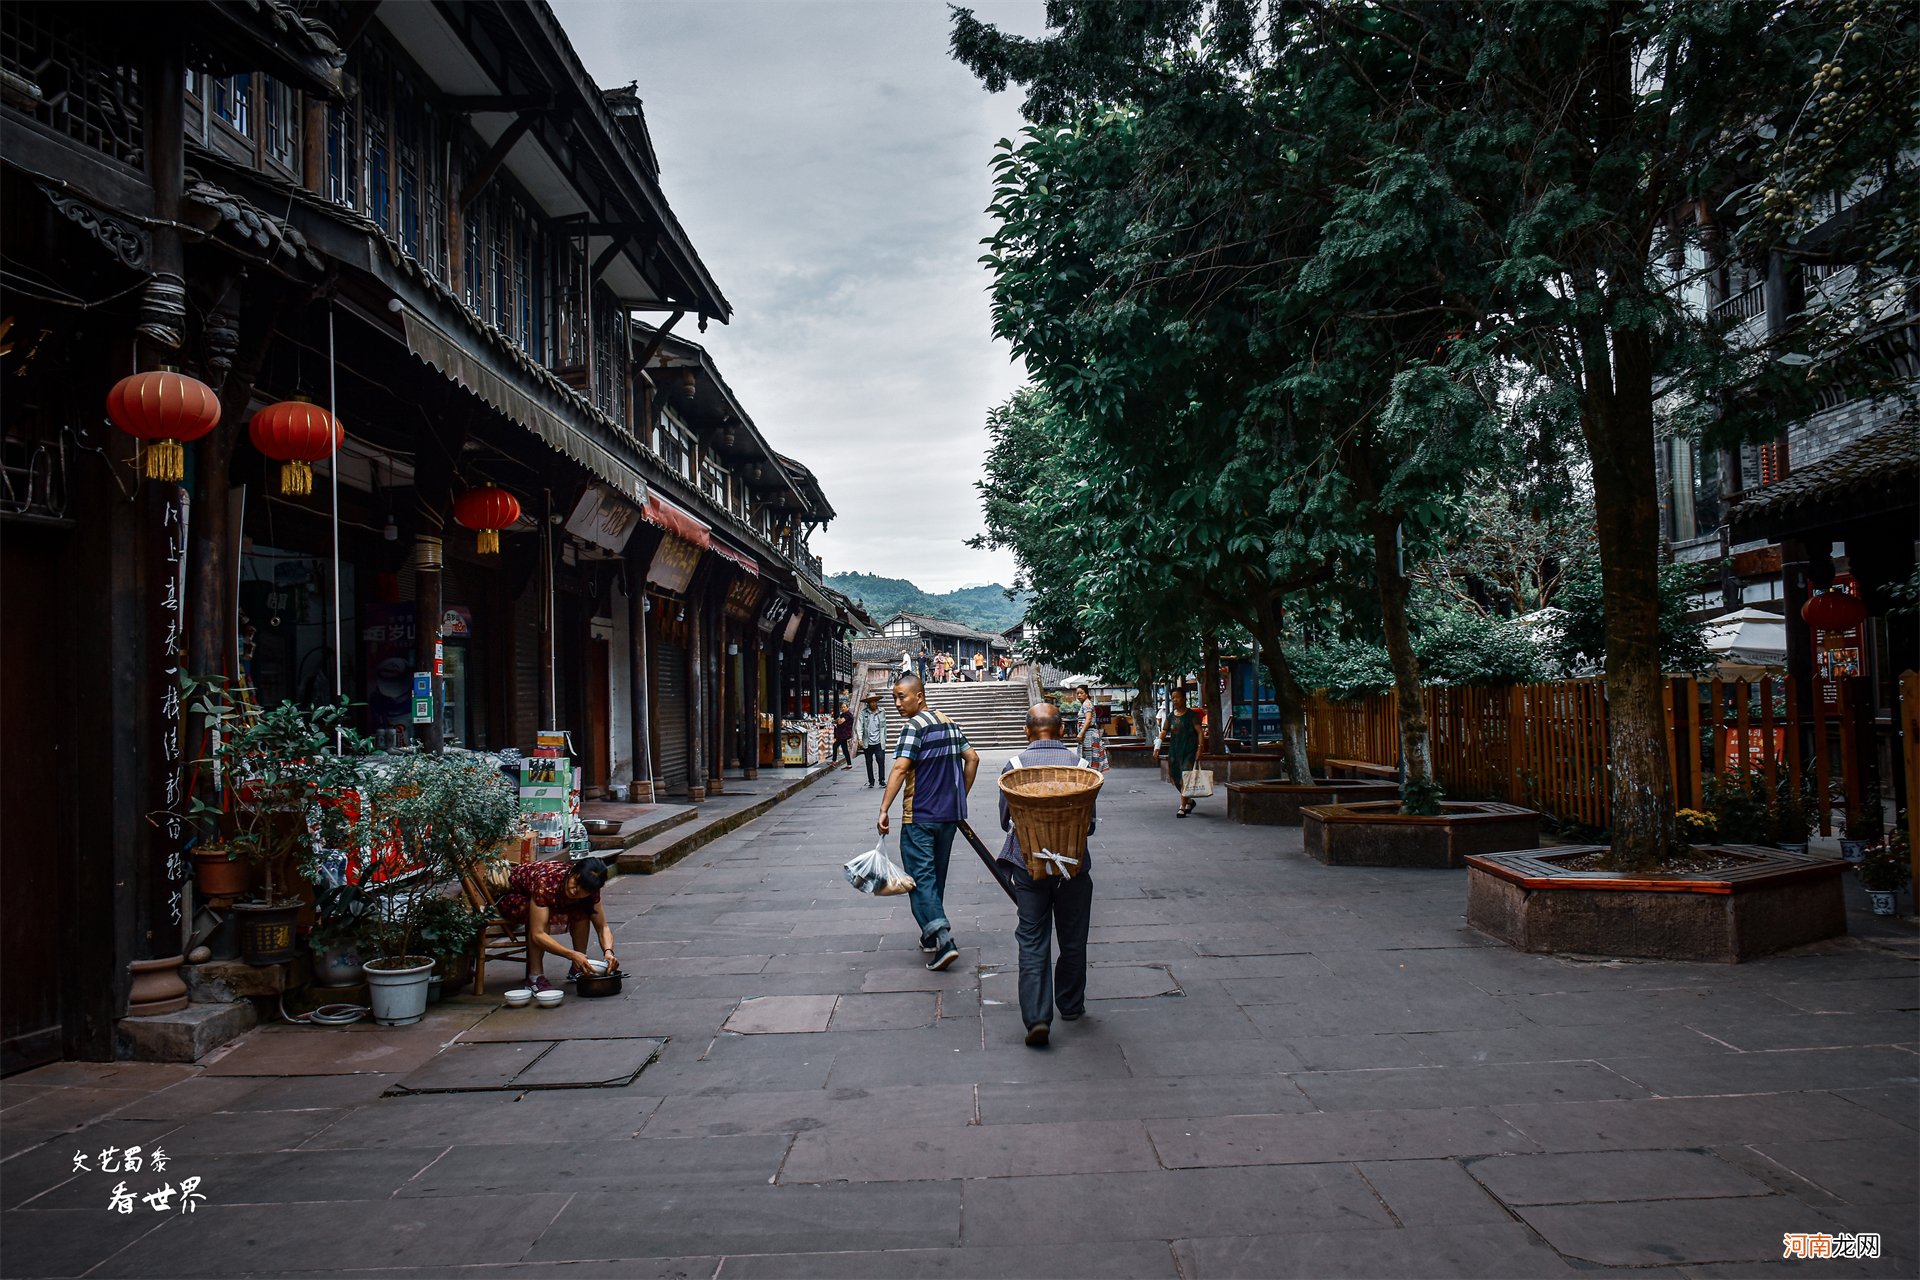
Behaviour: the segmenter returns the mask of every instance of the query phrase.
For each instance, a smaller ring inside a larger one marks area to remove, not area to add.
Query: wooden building
[[[191,905],[177,818],[197,750],[173,693],[178,669],[245,680],[264,703],[352,698],[381,741],[527,748],[539,728],[567,729],[589,786],[699,797],[757,767],[760,718],[824,705],[851,614],[822,589],[806,535],[833,515],[810,472],[766,446],[704,354],[672,331],[728,319],[731,309],[666,202],[638,94],[595,86],[545,3],[374,4],[359,0],[82,6],[25,0],[0,8],[0,228],[8,287],[1,316],[0,597],[8,611],[0,719],[7,754],[1,872],[21,910],[4,943],[0,1071],[61,1057],[110,1058],[132,961],[178,954]],[[107,391],[126,374],[168,366],[218,393],[219,426],[187,448],[183,483],[147,478],[132,439],[103,422]],[[281,494],[277,467],[249,444],[248,422],[264,405],[304,398],[328,407],[344,427],[346,445],[316,468],[311,494]],[[512,494],[521,511],[491,555],[452,516],[460,496],[487,486]],[[413,673],[431,672],[432,720],[413,723]],[[85,920],[91,946],[61,935]]]

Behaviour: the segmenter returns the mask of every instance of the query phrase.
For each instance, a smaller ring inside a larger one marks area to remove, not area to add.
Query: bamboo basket
[[[1074,877],[1085,871],[1088,829],[1093,819],[1096,799],[1104,778],[1097,770],[1075,766],[1038,766],[1012,769],[999,777],[999,786],[1006,800],[1029,875],[1037,880],[1051,876]],[[1044,851],[1071,861],[1063,866],[1050,858],[1038,856]]]

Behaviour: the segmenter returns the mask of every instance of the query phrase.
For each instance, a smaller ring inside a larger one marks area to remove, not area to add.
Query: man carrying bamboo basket
[[[1080,854],[1083,864],[1072,877],[1048,876],[1038,879],[1029,874],[1004,789],[999,800],[1000,825],[1008,834],[998,857],[1010,872],[1018,912],[1019,998],[1028,1046],[1045,1047],[1056,1005],[1063,1020],[1075,1021],[1085,1013],[1086,953],[1092,896],[1089,850]],[[1026,717],[1027,746],[1003,767],[1002,775],[1019,767],[1082,766],[1078,751],[1062,740],[1062,717],[1056,705],[1042,702],[1029,708]],[[1058,935],[1058,962],[1049,968],[1052,935]],[[1091,835],[1096,822],[1090,814],[1087,833]]]

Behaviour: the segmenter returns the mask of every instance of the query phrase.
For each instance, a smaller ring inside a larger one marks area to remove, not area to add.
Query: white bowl
[[[566,992],[558,990],[543,990],[534,994],[534,999],[541,1007],[550,1008],[559,1006],[565,998]]]
[[[508,1007],[523,1007],[532,1002],[535,992],[530,988],[518,988],[505,991],[503,996],[505,1003]]]
[[[605,975],[608,970],[607,962],[603,959],[589,959],[586,963],[587,969],[596,976]]]

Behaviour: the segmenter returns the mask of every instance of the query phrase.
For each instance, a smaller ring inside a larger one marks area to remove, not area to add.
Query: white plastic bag
[[[844,877],[857,890],[875,896],[895,896],[907,893],[916,887],[916,881],[888,858],[880,847],[876,847],[853,858],[843,868]]]

